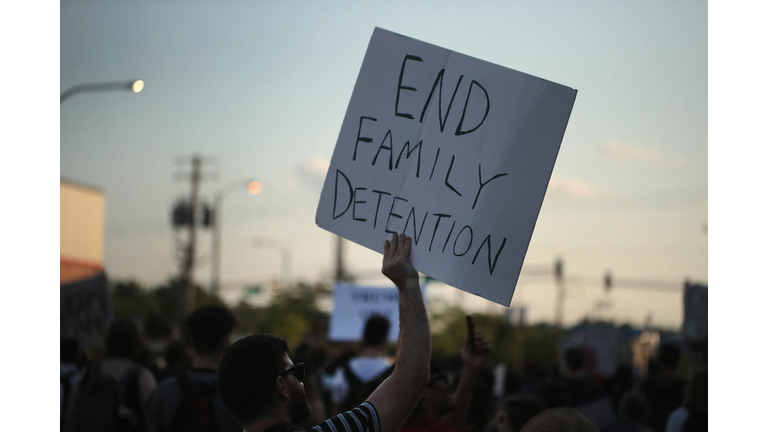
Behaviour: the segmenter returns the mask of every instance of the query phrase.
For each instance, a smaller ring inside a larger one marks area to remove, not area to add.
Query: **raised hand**
[[[477,354],[472,354],[471,348],[469,340],[469,335],[467,335],[461,350],[461,356],[464,364],[469,368],[475,370],[481,369],[487,360],[489,356],[491,346],[489,341],[484,336],[481,332],[477,331],[476,330],[475,335],[477,350]]]
[[[382,273],[395,283],[399,290],[404,288],[410,283],[414,283],[418,287],[418,274],[414,268],[409,258],[411,247],[411,238],[403,234],[393,234],[392,239],[385,242],[382,269]]]

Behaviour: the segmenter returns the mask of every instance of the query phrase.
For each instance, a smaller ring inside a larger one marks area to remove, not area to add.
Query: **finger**
[[[402,234],[402,240],[403,246],[401,252],[401,257],[404,258],[408,258],[411,250],[411,241],[412,241],[410,237],[405,236],[405,234]]]
[[[398,235],[397,234],[393,234],[391,242],[392,244],[392,250],[395,258],[397,257],[397,253],[399,249]]]
[[[386,240],[385,243],[384,248],[383,259],[385,262],[389,259],[390,249],[390,244],[389,240]]]

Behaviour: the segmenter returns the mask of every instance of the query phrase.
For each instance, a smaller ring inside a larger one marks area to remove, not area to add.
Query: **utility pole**
[[[184,294],[179,296],[180,300],[179,304],[182,317],[194,309],[195,299],[194,281],[193,274],[195,262],[197,217],[197,212],[199,205],[199,185],[201,178],[201,158],[198,154],[192,157],[191,190],[190,201],[191,219],[189,226],[189,232],[188,241],[185,252],[184,263],[181,276],[181,289]]]
[[[563,273],[563,259],[559,257],[555,260],[554,271],[557,287],[555,318],[556,324],[558,328],[563,328],[563,309],[565,297],[565,281]]]
[[[343,253],[343,241],[344,239],[340,236],[336,236],[336,259],[335,282],[346,282],[350,280],[349,276],[344,266]]]
[[[178,246],[182,254],[180,269],[179,284],[177,295],[179,322],[194,309],[195,301],[194,277],[195,259],[197,248],[197,229],[204,225],[210,225],[210,221],[206,221],[210,216],[202,215],[200,197],[200,183],[203,179],[202,167],[204,159],[199,155],[192,155],[191,160],[191,171],[189,175],[185,173],[177,174],[177,178],[186,181],[190,181],[191,187],[190,195],[177,201],[172,211],[172,226],[180,232],[186,232],[186,242]],[[189,163],[189,159],[185,157],[183,161],[185,165]],[[206,213],[210,213],[210,208],[206,205]]]

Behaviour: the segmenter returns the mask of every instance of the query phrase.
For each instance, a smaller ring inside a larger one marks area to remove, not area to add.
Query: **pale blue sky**
[[[707,237],[701,228],[707,221],[707,4],[699,1],[591,2],[389,2],[378,6],[348,2],[242,2],[231,5],[164,3],[105,4],[61,2],[61,89],[82,83],[139,77],[147,83],[142,94],[108,93],[76,96],[61,106],[61,177],[99,186],[106,191],[105,266],[112,278],[134,278],[151,285],[176,272],[169,212],[173,199],[188,192],[188,185],[174,181],[174,157],[198,152],[217,158],[222,181],[203,183],[204,198],[230,180],[256,176],[264,182],[264,192],[258,197],[235,193],[226,197],[222,278],[229,297],[237,298],[237,288],[279,276],[279,259],[273,251],[251,247],[253,236],[276,238],[293,251],[293,276],[311,281],[327,276],[332,268],[332,236],[313,224],[322,178],[314,168],[329,160],[371,34],[376,26],[576,88],[579,92],[526,259],[526,265],[550,265],[559,254],[565,258],[566,274],[584,276],[594,281],[569,287],[565,321],[572,323],[591,311],[596,300],[611,299],[609,317],[641,323],[650,312],[655,322],[675,327],[682,319],[681,296],[620,290],[604,296],[599,279],[608,268],[616,278],[707,281]],[[554,285],[549,279],[523,278],[519,283],[512,305],[527,305],[532,321],[553,318]],[[353,272],[377,271],[380,257],[364,248],[349,246],[347,264]],[[199,281],[208,284],[209,234],[201,235]],[[480,299],[472,303],[483,309],[488,302]]]

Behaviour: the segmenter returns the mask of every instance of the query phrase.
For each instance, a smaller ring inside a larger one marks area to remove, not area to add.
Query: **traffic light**
[[[216,222],[216,216],[215,209],[207,204],[203,205],[203,222],[202,226],[205,228],[211,228],[215,226]]]
[[[192,224],[192,216],[191,208],[186,201],[182,200],[178,200],[175,204],[172,211],[172,226],[177,227],[188,226]]]
[[[612,287],[612,276],[610,272],[606,272],[605,276],[604,277],[604,288],[606,292],[610,291]]]

